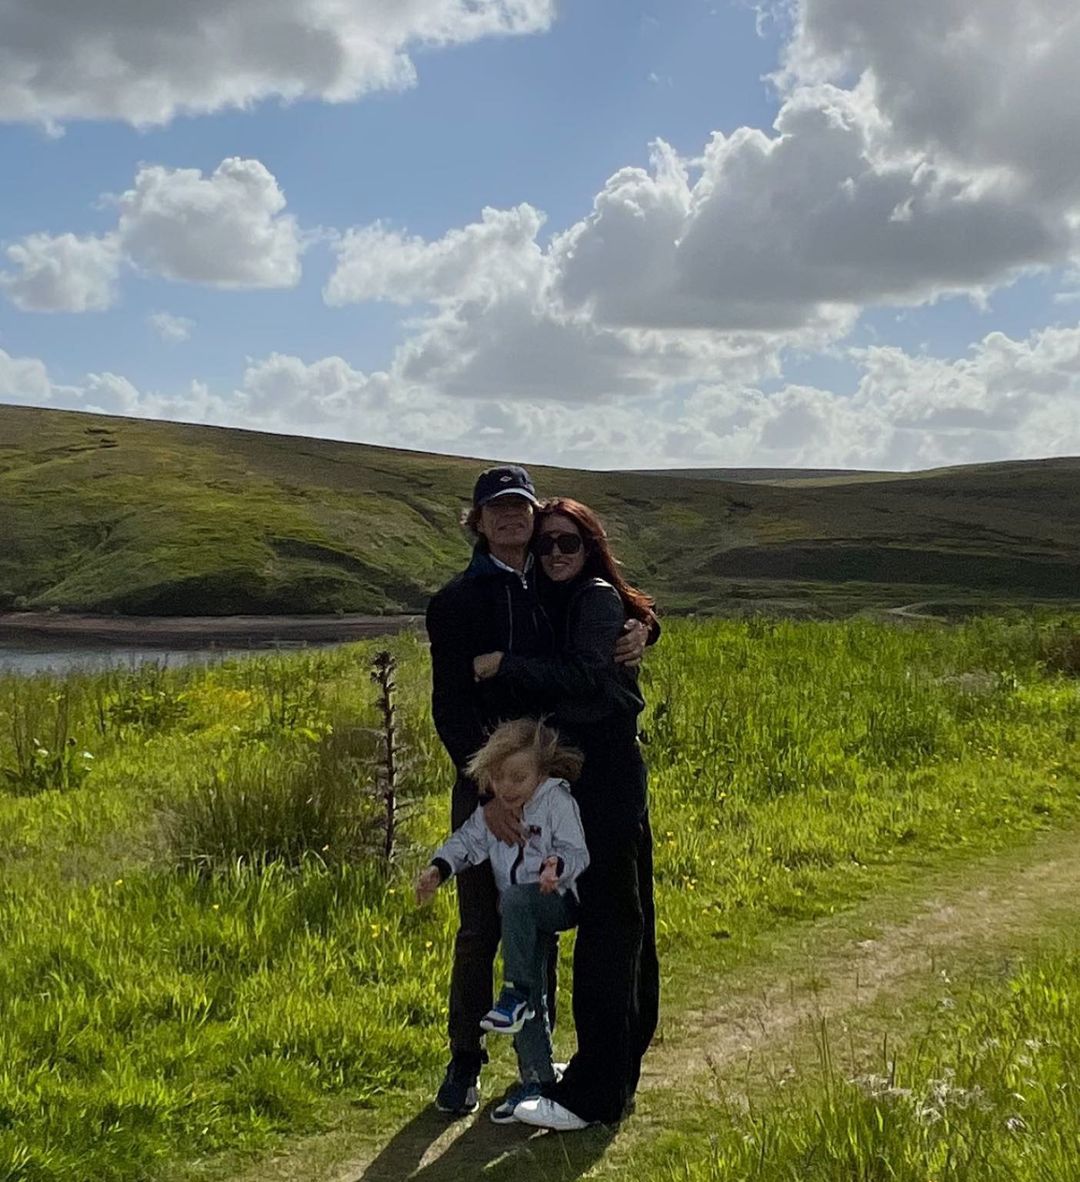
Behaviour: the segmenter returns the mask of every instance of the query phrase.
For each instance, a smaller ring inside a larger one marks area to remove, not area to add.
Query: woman
[[[569,498],[550,500],[539,511],[534,545],[542,571],[541,597],[562,644],[558,656],[549,658],[490,653],[474,659],[477,678],[495,677],[548,703],[561,735],[585,752],[584,772],[574,789],[592,862],[579,883],[581,910],[574,960],[573,1010],[579,1046],[561,1081],[545,1087],[542,1098],[520,1103],[513,1114],[522,1122],[565,1131],[597,1122],[616,1123],[627,1114],[638,1082],[641,1060],[656,1028],[659,986],[652,890],[652,841],[647,811],[646,772],[637,743],[637,715],[643,707],[635,669],[612,665],[611,651],[629,616],[657,631],[652,599],[629,585],[619,571],[600,521],[589,508]]]

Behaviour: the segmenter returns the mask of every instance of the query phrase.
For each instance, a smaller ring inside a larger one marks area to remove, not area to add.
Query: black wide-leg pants
[[[586,752],[586,772],[577,795],[591,864],[579,880],[580,914],[574,957],[573,1007],[578,1048],[561,1081],[544,1088],[544,1094],[585,1120],[615,1124],[625,1116],[639,1080],[642,1058],[656,1030],[659,1004],[659,969],[656,949],[651,829],[645,802],[645,769],[634,744],[632,760],[626,753],[617,767],[601,756],[589,767],[590,752]]]

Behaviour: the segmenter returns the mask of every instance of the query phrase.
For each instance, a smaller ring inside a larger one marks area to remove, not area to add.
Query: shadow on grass
[[[568,1134],[556,1134],[520,1124],[496,1125],[489,1120],[490,1104],[467,1124],[452,1122],[432,1107],[417,1114],[403,1126],[365,1169],[347,1182],[464,1182],[482,1177],[491,1182],[509,1182],[531,1174],[549,1182],[575,1182],[605,1153],[617,1130],[603,1125]],[[438,1155],[423,1165],[430,1150]],[[445,1141],[445,1148],[439,1151],[439,1141]]]

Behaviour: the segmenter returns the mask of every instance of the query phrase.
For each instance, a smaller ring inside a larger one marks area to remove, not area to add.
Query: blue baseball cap
[[[540,504],[533,484],[526,469],[517,465],[510,465],[490,468],[482,472],[475,483],[473,495],[473,507],[477,508],[499,497],[510,495],[522,497],[536,507]]]

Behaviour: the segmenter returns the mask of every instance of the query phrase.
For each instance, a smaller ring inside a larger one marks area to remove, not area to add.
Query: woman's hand
[[[441,882],[441,877],[438,869],[434,866],[427,866],[419,875],[415,884],[415,890],[416,900],[419,905],[423,905],[429,902],[434,896]]]
[[[521,830],[521,821],[520,812],[508,808],[496,797],[482,806],[485,823],[492,834],[501,842],[508,845],[522,844],[523,836]]]
[[[480,655],[474,658],[473,664],[475,680],[480,681],[490,679],[498,673],[503,656],[503,652],[493,652]]]
[[[541,894],[549,894],[555,892],[559,884],[558,863],[557,857],[552,856],[544,861],[539,878],[539,888]]]
[[[614,650],[614,660],[616,664],[639,665],[642,659],[649,635],[649,629],[641,620],[631,619],[626,621],[622,635],[617,639]]]

